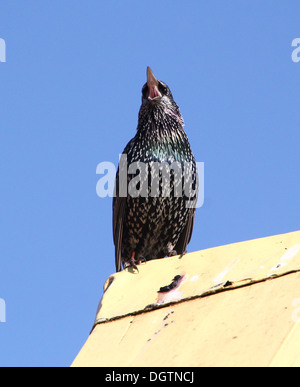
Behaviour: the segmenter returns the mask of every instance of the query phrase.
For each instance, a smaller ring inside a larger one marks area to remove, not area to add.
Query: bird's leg
[[[137,261],[136,263],[135,256],[135,251],[133,251],[133,252],[130,259],[130,266],[137,270],[138,272],[138,269],[136,265]]]
[[[164,253],[165,251],[165,256],[170,257],[178,255],[177,251],[173,249],[170,249],[168,246],[166,249],[165,247]]]
[[[138,271],[139,271],[137,265],[138,265],[142,262],[146,262],[146,258],[142,257],[135,258],[137,252],[133,251],[130,259],[129,262],[126,263],[124,268],[132,267],[134,269]]]

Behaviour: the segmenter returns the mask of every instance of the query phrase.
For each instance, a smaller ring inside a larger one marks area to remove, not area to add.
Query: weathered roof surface
[[[98,308],[94,327],[87,341],[74,361],[72,366],[300,366],[300,231],[291,233],[232,244],[165,259],[155,260],[139,265],[139,272],[126,269],[109,277],[104,288],[104,294]]]

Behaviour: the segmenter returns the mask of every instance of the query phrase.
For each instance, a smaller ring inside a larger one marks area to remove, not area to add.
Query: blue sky
[[[115,271],[111,219],[111,198],[100,199],[96,194],[96,166],[103,161],[118,162],[118,156],[135,133],[142,88],[146,75],[146,66],[150,66],[157,77],[169,85],[185,119],[185,127],[197,161],[205,163],[205,194],[203,207],[197,210],[194,232],[188,251],[194,251],[240,241],[299,230],[300,156],[299,146],[300,64],[292,61],[292,40],[300,37],[300,1],[239,0],[231,1],[172,0],[90,1],[43,0],[37,1],[6,0],[0,4],[0,37],[6,42],[6,63],[0,63],[0,232],[0,297],[6,304],[6,323],[0,322],[0,366],[69,366],[89,335],[105,279]]]

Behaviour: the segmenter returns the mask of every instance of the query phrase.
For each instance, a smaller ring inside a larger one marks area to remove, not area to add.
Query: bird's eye
[[[161,82],[160,81],[158,87],[160,92],[165,95],[166,93],[167,95],[168,90],[167,86],[163,83]]]

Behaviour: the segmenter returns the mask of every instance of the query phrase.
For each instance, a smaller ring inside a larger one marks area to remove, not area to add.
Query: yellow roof
[[[109,277],[104,287],[104,294],[99,305],[93,329],[85,344],[74,361],[73,366],[250,366],[300,366],[300,231],[212,248],[185,255],[151,261],[139,265],[139,273],[129,268]]]

